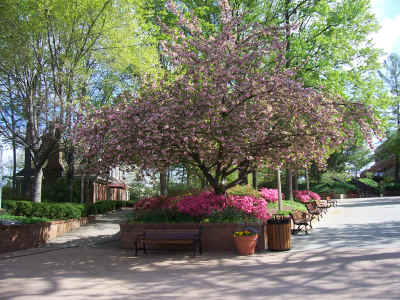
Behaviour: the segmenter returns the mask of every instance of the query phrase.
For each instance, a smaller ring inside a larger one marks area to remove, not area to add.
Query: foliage
[[[367,178],[359,178],[359,181],[373,188],[377,189],[379,188],[379,184],[375,181],[373,179]]]
[[[46,183],[43,185],[42,198],[44,202],[68,202],[68,185],[66,177],[60,177],[55,183],[51,184]],[[80,180],[73,180],[73,189],[72,202],[77,203],[81,202],[80,187]]]
[[[182,214],[191,216],[195,219],[207,219],[217,222],[233,220],[253,220],[257,219],[262,220],[266,220],[271,217],[267,209],[267,204],[264,199],[246,195],[219,195],[209,191],[204,191],[198,194],[190,195],[179,197],[156,197],[143,199],[135,204],[134,209],[140,216],[144,212],[146,217],[155,211],[157,216],[163,216],[164,219],[168,217]]]
[[[5,209],[13,215],[19,216],[32,217],[46,218],[55,220],[60,219],[77,219],[85,215],[86,206],[72,203],[65,203],[61,204],[51,203],[36,203],[28,201],[21,201],[5,200],[4,205]]]
[[[212,212],[209,216],[202,220],[203,222],[216,223],[240,223],[259,222],[259,220],[253,216],[250,216],[243,211],[239,209],[232,207],[226,207],[220,211],[216,211]]]
[[[103,214],[107,212],[120,209],[123,207],[127,206],[127,201],[126,201],[125,201],[103,200],[105,201],[99,201],[93,204],[87,204],[86,207],[86,211],[87,215]]]
[[[244,230],[242,231],[236,231],[233,233],[234,237],[245,236],[252,236],[257,234],[257,232],[250,230]]]
[[[237,185],[227,190],[227,194],[231,195],[240,196],[246,196],[261,197],[262,195],[259,191],[255,190],[252,186],[248,185]]]
[[[149,211],[141,211],[140,213],[136,213],[128,219],[128,222],[133,223],[170,223],[193,222],[200,222],[200,218],[197,218],[177,211],[164,209],[157,209]]]
[[[306,88],[297,80],[295,71],[285,67],[285,45],[280,40],[282,31],[276,28],[242,22],[241,13],[233,13],[226,0],[219,3],[221,11],[220,27],[214,34],[204,34],[194,15],[189,21],[172,3],[168,8],[178,16],[178,29],[164,26],[163,30],[173,38],[162,44],[172,71],[158,81],[144,82],[138,98],[125,94],[120,105],[87,112],[78,123],[77,140],[85,151],[86,158],[97,163],[91,165],[105,169],[116,164],[135,165],[142,169],[162,169],[182,162],[199,168],[217,194],[222,194],[228,189],[238,184],[240,179],[225,183],[226,177],[238,170],[248,173],[258,165],[268,164],[274,166],[285,163],[303,166],[313,161],[322,163],[332,149],[354,137],[352,125],[359,124],[365,137],[369,136],[375,124],[371,111],[362,104],[350,102],[337,96],[333,96],[316,89]]]
[[[384,62],[383,66],[383,70],[378,71],[380,77],[384,80],[388,87],[390,91],[391,95],[391,102],[389,105],[391,110],[392,118],[392,126],[398,130],[400,125],[400,56],[395,53],[391,53]]]
[[[283,203],[284,211],[280,211],[276,212],[283,215],[285,211],[290,213],[296,210],[304,211],[308,211],[307,210],[304,204],[293,200],[285,200],[281,203]],[[278,207],[278,203],[274,202],[270,202],[267,207],[270,209],[277,209]]]
[[[357,187],[352,184],[346,182],[338,181],[332,181],[324,183],[318,184],[312,187],[317,193],[322,194],[337,194],[335,195],[341,194],[345,194],[350,191],[351,192],[357,191]]]
[[[397,184],[393,182],[389,183],[384,184],[383,189],[386,191],[400,191],[400,184]]]
[[[16,221],[20,222],[24,224],[35,224],[39,223],[50,222],[51,220],[47,218],[39,217],[34,217],[18,216],[7,214],[4,214],[0,215],[0,220],[9,220]]]

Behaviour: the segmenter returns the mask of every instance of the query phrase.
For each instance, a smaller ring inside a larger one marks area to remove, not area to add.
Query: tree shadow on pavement
[[[0,261],[0,299],[60,299],[66,297],[70,299],[86,299],[91,296],[100,299],[208,299],[279,299],[303,296],[308,299],[399,299],[400,272],[398,266],[400,262],[400,253],[396,250],[383,249],[375,251],[368,249],[356,249],[343,251],[273,252],[259,253],[253,256],[237,256],[233,254],[207,254],[193,258],[184,254],[151,254],[134,257],[130,251],[114,249],[86,248],[70,248],[41,255],[23,257]],[[23,289],[18,287],[24,285]]]

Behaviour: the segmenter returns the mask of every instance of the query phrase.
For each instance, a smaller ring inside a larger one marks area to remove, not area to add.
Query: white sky
[[[393,52],[400,54],[400,0],[371,0],[371,6],[372,10],[376,15],[381,27],[378,33],[372,35],[376,46],[383,49],[387,55]]]

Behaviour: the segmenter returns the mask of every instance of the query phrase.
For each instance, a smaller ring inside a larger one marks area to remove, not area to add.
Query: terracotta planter
[[[257,243],[258,235],[256,234],[257,235],[247,236],[234,236],[234,241],[237,251],[239,255],[250,255],[254,254],[256,245]]]

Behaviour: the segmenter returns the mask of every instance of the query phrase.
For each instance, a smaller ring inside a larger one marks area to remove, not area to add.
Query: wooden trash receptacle
[[[267,229],[268,249],[274,251],[286,251],[291,249],[291,228],[290,217],[280,215],[276,215],[269,220],[268,219],[267,225]]]

